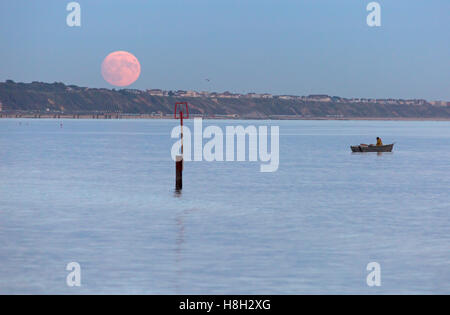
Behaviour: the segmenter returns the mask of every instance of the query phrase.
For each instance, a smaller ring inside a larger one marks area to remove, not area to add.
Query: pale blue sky
[[[59,82],[84,86],[113,88],[102,79],[100,68],[102,60],[112,51],[123,50],[131,52],[140,60],[142,67],[141,77],[131,88],[145,89],[150,88],[244,92],[262,92],[303,95],[316,93],[353,97],[450,99],[450,0],[393,0],[378,1],[382,7],[382,27],[368,28],[366,21],[368,0],[157,0],[78,0],[82,8],[82,28],[71,28],[66,25],[66,6],[70,0],[1,0],[0,5],[0,80]]]

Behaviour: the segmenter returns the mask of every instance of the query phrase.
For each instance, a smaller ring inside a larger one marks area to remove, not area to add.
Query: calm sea
[[[177,122],[173,120],[37,120],[1,119],[0,124],[0,293],[86,293],[208,294],[395,293],[450,293],[450,122],[324,121],[205,121],[204,125],[278,125],[280,129],[280,164],[277,173],[261,173],[257,162],[190,162],[185,164],[184,188],[181,194],[174,193],[174,164],[169,154],[174,141],[169,134]],[[350,144],[374,143],[377,135],[386,143],[397,142],[392,154],[351,154]],[[381,267],[381,287],[369,287],[366,283],[368,262],[378,262]],[[77,261],[81,267],[81,287],[68,287],[66,265]]]

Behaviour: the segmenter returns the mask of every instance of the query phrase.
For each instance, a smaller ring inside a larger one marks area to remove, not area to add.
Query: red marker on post
[[[180,120],[181,131],[180,135],[181,141],[181,150],[180,155],[176,155],[176,190],[178,191],[182,190],[182,172],[184,167],[183,146],[183,120],[184,118],[189,119],[189,116],[188,103],[184,102],[178,102],[175,104],[174,117],[175,119],[179,118]],[[186,114],[183,113],[183,106],[185,109]]]

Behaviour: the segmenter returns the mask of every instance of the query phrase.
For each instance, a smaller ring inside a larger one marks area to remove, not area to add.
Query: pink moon
[[[139,78],[141,71],[141,67],[139,62],[137,58],[132,54],[128,52],[124,51],[117,51],[108,55],[104,60],[101,67],[102,75],[105,80],[112,85],[120,87],[128,86],[132,84]]]

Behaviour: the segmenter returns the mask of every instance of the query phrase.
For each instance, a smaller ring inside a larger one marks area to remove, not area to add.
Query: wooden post
[[[183,159],[184,154],[183,145],[183,113],[184,112],[180,111],[180,115],[181,131],[181,156]]]
[[[183,147],[183,113],[184,112],[180,111],[180,115],[181,133],[180,138],[181,136],[181,155],[176,156],[176,189],[177,191],[182,190],[182,176],[184,160],[183,157],[184,152]]]
[[[176,158],[176,190],[178,191],[182,190],[182,181],[183,163],[183,156],[181,155],[177,155]]]
[[[184,118],[189,118],[189,114],[188,105],[187,103],[176,103],[175,106],[174,117],[176,120],[177,116],[177,111],[179,104],[180,106],[179,114],[181,130],[180,135],[181,148],[180,149],[180,154],[176,156],[176,190],[181,192],[182,188],[182,174],[184,167],[184,156],[183,139],[184,141],[183,132],[183,122]],[[186,117],[184,114],[181,107],[183,105],[185,105],[186,109]]]

